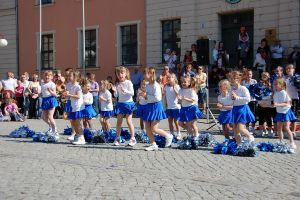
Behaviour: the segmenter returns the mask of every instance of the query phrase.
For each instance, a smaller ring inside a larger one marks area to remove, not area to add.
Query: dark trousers
[[[38,118],[39,102],[39,98],[33,99],[30,95],[29,100],[29,110],[28,117],[31,118]]]
[[[259,125],[263,125],[266,121],[268,127],[272,127],[272,115],[274,110],[273,108],[265,107],[266,108],[259,106],[258,105],[258,110],[257,110],[259,121]]]

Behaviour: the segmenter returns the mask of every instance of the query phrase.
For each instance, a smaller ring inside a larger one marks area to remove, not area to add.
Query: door
[[[237,50],[238,44],[240,26],[242,25],[246,27],[247,32],[250,38],[250,42],[249,57],[247,65],[251,66],[253,62],[253,34],[254,18],[254,14],[253,9],[252,11],[238,12],[237,13],[223,14],[221,16],[222,41],[223,41],[228,54],[229,54],[229,66],[232,67],[237,66],[238,60],[238,54]]]

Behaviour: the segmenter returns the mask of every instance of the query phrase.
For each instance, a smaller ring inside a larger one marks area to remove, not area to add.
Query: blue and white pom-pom
[[[241,143],[241,144],[237,146],[236,151],[234,153],[235,156],[250,157],[255,157],[257,154],[257,152],[255,148],[255,144],[252,142],[248,142],[250,141],[246,140]]]
[[[72,127],[71,129],[68,125],[67,128],[64,129],[64,135],[72,135]]]
[[[258,143],[256,146],[260,151],[267,152],[272,152],[274,148],[274,145],[272,143],[268,142],[267,143],[265,142],[260,142],[262,143]]]
[[[197,145],[200,146],[206,147],[211,146],[213,146],[217,144],[217,143],[214,137],[211,133],[201,133],[196,139]]]
[[[32,137],[35,133],[34,131],[30,129],[27,125],[24,125],[22,126],[17,129],[16,129],[9,134],[10,137],[17,138],[23,138]]]
[[[137,142],[142,143],[150,143],[149,139],[146,132],[141,130],[138,130],[135,135],[136,139]]]
[[[34,136],[33,134],[33,141],[38,142],[53,143],[54,143],[58,142],[59,138],[59,136],[47,134],[41,132],[37,132]]]
[[[97,130],[85,128],[83,132],[84,134],[85,141],[88,143],[92,143],[94,139],[95,135],[97,135]]]
[[[274,144],[273,152],[280,153],[294,153],[294,151],[289,144],[286,143],[282,141],[280,141]]]
[[[253,143],[251,143],[247,140],[243,141],[240,145],[237,145],[236,141],[233,139],[226,139],[225,142],[217,144],[214,148],[213,152],[216,154],[220,154],[227,155],[225,154],[231,155],[247,157],[253,157],[257,155],[257,152],[255,148],[255,144]]]
[[[237,145],[235,140],[233,139],[224,139],[226,140],[222,143],[220,143],[216,144],[213,150],[213,153],[218,154],[227,155],[225,154],[232,155],[233,155],[237,148]]]

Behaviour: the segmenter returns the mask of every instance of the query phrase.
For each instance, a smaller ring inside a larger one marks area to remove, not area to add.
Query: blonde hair
[[[229,90],[230,90],[231,85],[229,81],[226,79],[224,79],[220,81],[218,85],[220,87],[223,85],[228,86],[226,87],[228,91]]]
[[[270,74],[267,72],[262,72],[261,74],[261,79],[269,88],[271,86],[270,79]],[[265,77],[267,78],[267,80],[263,80],[262,78]]]
[[[174,73],[170,73],[169,75],[168,73],[168,77],[174,78],[175,83],[177,86],[178,82],[177,77]]]
[[[48,70],[44,71],[43,75],[45,76],[48,75],[53,76],[53,72],[51,70]]]
[[[241,80],[242,80],[242,73],[238,71],[233,71],[230,73],[231,79],[236,79],[237,78]]]
[[[129,68],[123,67],[125,66],[120,66],[117,71],[117,68],[116,71],[117,73],[118,71],[118,75],[119,74],[123,72],[127,73],[126,74],[126,79],[129,80],[130,80],[130,73],[128,69]]]
[[[101,80],[100,83],[102,87],[103,85],[105,89],[108,90],[111,88],[111,83],[107,80]]]
[[[85,78],[86,79],[81,79],[80,84],[83,88],[84,87],[88,85],[89,83],[90,85],[90,81],[89,80]]]
[[[286,89],[286,80],[285,82],[284,78],[277,78],[274,82],[274,86],[276,83],[282,86],[285,91]]]
[[[151,67],[147,70],[149,71],[147,72],[150,76],[150,77],[149,80],[150,78],[149,82],[150,84],[154,84],[156,80],[156,72],[155,68]]]
[[[182,76],[181,79],[181,83],[185,81],[183,80],[188,80],[189,84],[190,82],[189,88],[191,88],[195,90],[196,88],[197,82],[196,78],[193,77],[192,79],[190,76]]]

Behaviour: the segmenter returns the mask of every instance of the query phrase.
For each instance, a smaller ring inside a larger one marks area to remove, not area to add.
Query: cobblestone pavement
[[[258,157],[250,158],[216,155],[211,153],[211,149],[193,150],[163,149],[156,152],[144,152],[144,144],[139,144],[132,149],[125,147],[116,147],[106,144],[78,146],[73,146],[68,143],[63,135],[60,143],[56,144],[34,143],[29,139],[15,139],[7,137],[8,133],[21,125],[21,123],[6,122],[8,123],[0,123],[0,168],[0,199],[129,199],[177,199],[181,200],[188,199],[300,199],[300,150],[294,155],[285,155],[273,153],[259,153]],[[40,120],[27,120],[26,124],[36,131],[45,131],[47,127]],[[57,120],[59,129],[63,130],[66,126],[66,121]],[[162,121],[162,127],[167,129],[167,121]],[[93,120],[94,125],[100,128],[99,122]],[[203,130],[208,125],[198,124]],[[216,137],[220,141],[224,139],[220,135]],[[298,139],[297,144],[300,149],[300,143]],[[266,141],[271,139],[262,139]]]

